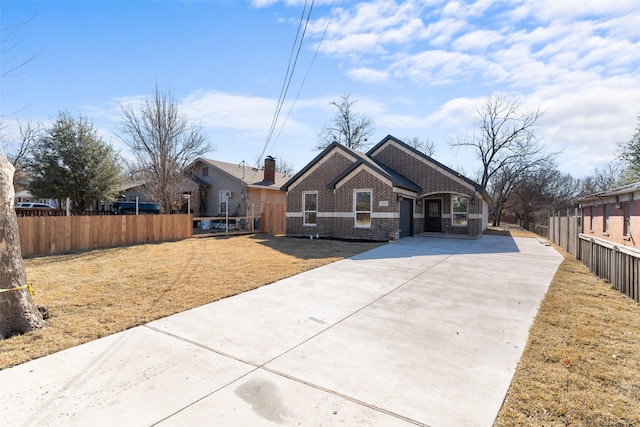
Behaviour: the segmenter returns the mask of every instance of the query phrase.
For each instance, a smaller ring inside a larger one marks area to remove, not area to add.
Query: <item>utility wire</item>
[[[320,48],[326,36],[327,31],[330,24],[332,20],[336,10],[341,0],[336,0],[333,8],[324,30],[320,41],[317,46],[315,53],[302,81],[299,88],[295,98],[293,102],[274,142],[272,148],[276,144],[279,138],[283,131],[285,126],[296,103],[303,87],[314,63],[317,56]]]
[[[302,45],[313,6],[315,0],[312,0],[299,44],[298,43],[298,37],[300,34],[308,1],[306,1],[301,15],[296,35],[290,56],[286,74],[280,94],[277,106],[265,144],[261,153],[258,159],[258,163],[266,151],[274,132],[287,92],[293,76]],[[295,51],[295,58],[292,62]],[[296,51],[296,45],[298,45],[298,49]]]

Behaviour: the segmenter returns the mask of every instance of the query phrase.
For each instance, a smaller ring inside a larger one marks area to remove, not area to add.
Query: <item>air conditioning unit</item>
[[[229,198],[233,197],[232,196],[232,192],[231,191],[227,191],[224,193],[224,197]]]

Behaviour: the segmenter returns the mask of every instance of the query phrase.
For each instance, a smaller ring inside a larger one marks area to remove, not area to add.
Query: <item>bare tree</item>
[[[27,157],[30,150],[35,144],[41,136],[43,130],[39,124],[34,125],[31,121],[22,122],[19,118],[17,121],[19,130],[20,137],[16,144],[13,145],[14,149],[13,152],[7,155],[15,170],[13,181],[15,189],[22,189],[27,187],[28,181],[28,174],[25,169]]]
[[[0,282],[0,340],[18,334],[23,334],[45,326],[42,316],[34,303],[27,285],[27,279],[22,257],[19,234],[14,206],[15,195],[13,187],[13,166],[3,154],[0,158],[0,263],[1,267]]]
[[[583,178],[580,182],[580,195],[585,196],[592,195],[596,193],[612,189],[616,187],[629,183],[625,179],[625,175],[628,171],[622,163],[618,162],[612,162],[602,167],[595,167],[591,174]]]
[[[524,227],[528,229],[531,222],[541,223],[547,221],[551,209],[566,208],[572,205],[580,190],[579,181],[568,174],[561,173],[553,161],[547,164],[530,171],[523,176],[513,190],[506,204],[508,210],[515,212],[517,219],[522,221]]]
[[[355,112],[353,107],[358,102],[350,100],[350,94],[344,94],[340,102],[333,101],[331,104],[336,110],[336,114],[329,124],[325,125],[320,135],[320,142],[316,148],[322,150],[334,142],[338,142],[350,148],[357,150],[363,150],[369,145],[368,141],[368,137],[373,133],[374,129],[371,118],[363,114]]]
[[[211,150],[212,146],[203,134],[201,125],[191,124],[186,116],[180,114],[177,105],[170,91],[161,92],[157,86],[154,95],[151,99],[147,99],[137,112],[132,106],[120,106],[123,115],[120,138],[131,150],[134,157],[129,163],[128,170],[134,172],[136,178],[144,181],[143,191],[149,199],[160,205],[162,212],[167,213],[181,205],[181,188],[184,182],[183,169],[196,158]]]
[[[419,151],[428,156],[432,158],[435,153],[435,142],[427,140],[421,140],[418,136],[411,138],[406,138],[402,141]]]
[[[475,150],[482,163],[482,169],[480,173],[480,184],[488,190],[493,199],[492,211],[494,219],[493,225],[499,225],[501,210],[518,180],[524,173],[537,167],[554,158],[557,154],[548,154],[537,140],[533,132],[538,120],[543,114],[539,108],[530,112],[521,113],[519,104],[500,95],[494,95],[487,98],[482,108],[478,109],[480,134],[472,137],[461,138],[450,144],[456,147],[469,147]]]
[[[275,171],[282,174],[287,175],[292,175],[295,170],[295,165],[277,154],[272,157],[276,160],[276,167]],[[258,155],[255,159],[254,164],[259,165],[263,164],[263,159]]]
[[[15,201],[14,176],[15,168],[7,158],[0,144],[0,340],[19,334],[23,334],[44,327],[45,323],[41,314],[33,300],[27,283],[26,272],[21,253],[20,238],[14,206]],[[0,80],[2,80],[35,58],[31,58],[16,65],[9,65],[9,69],[0,69]],[[10,29],[9,35],[1,31],[0,44],[4,53],[14,47],[4,48],[14,35],[15,29]],[[0,117],[0,128],[2,128],[2,117]],[[6,65],[7,60],[2,63]]]

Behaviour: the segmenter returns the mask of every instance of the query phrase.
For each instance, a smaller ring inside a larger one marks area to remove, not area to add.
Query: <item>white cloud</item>
[[[453,48],[457,50],[462,50],[466,51],[471,50],[479,50],[484,51],[491,45],[499,41],[503,40],[503,36],[498,31],[484,30],[477,30],[465,34],[456,39],[453,43]]]
[[[389,78],[389,73],[385,71],[379,71],[374,69],[368,68],[357,68],[350,70],[347,74],[351,79],[362,82],[369,83],[381,83],[387,81]]]

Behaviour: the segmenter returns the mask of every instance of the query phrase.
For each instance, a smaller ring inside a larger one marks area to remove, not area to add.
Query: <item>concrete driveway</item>
[[[491,426],[499,410],[527,340],[529,328],[562,256],[536,239],[485,236],[477,240],[413,237],[232,297],[8,369],[0,371],[0,426],[66,425],[169,426],[249,426],[288,425],[314,426],[355,425],[405,426]]]

